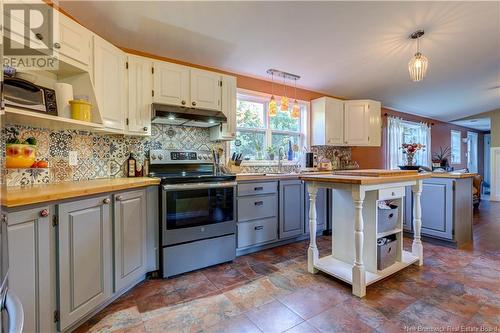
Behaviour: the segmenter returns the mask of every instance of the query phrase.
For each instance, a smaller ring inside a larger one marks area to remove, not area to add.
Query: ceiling
[[[61,1],[60,6],[90,29],[117,45],[184,61],[269,80],[265,73],[268,68],[275,68],[303,76],[297,84],[307,89],[352,99],[368,98],[382,101],[384,106],[402,111],[447,121],[500,108],[500,2],[303,2],[227,2],[187,1],[181,2],[159,1]],[[428,75],[423,81],[416,83],[409,80],[407,65],[417,46],[407,36],[419,27],[425,29],[420,51],[429,59]]]
[[[453,121],[452,123],[457,125],[474,129],[482,131],[487,131],[491,130],[491,119],[487,117],[485,118],[481,118],[469,119]]]

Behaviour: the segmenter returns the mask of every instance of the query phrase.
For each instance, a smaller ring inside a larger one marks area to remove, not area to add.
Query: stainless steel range
[[[150,176],[161,178],[160,219],[160,272],[164,278],[216,264],[233,260],[236,254],[236,237],[235,198],[236,184],[234,175],[215,174],[215,169],[211,153],[207,151],[154,150],[150,151]]]

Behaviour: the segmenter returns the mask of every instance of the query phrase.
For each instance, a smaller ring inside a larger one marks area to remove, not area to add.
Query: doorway
[[[467,167],[470,173],[478,173],[478,134],[474,132],[467,132]]]

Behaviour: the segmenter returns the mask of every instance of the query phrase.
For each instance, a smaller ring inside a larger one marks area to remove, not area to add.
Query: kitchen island
[[[414,263],[423,264],[423,246],[420,238],[421,220],[421,208],[420,201],[423,179],[431,177],[432,175],[406,171],[370,170],[357,170],[351,173],[320,175],[304,175],[299,177],[308,185],[308,192],[310,204],[309,219],[309,226],[310,244],[308,250],[308,269],[309,273],[315,273],[319,270],[352,285],[352,293],[360,298],[366,295],[366,286],[376,282]],[[316,242],[316,196],[319,188],[332,189],[332,253],[320,258]],[[402,228],[404,199],[406,186],[411,186],[414,198],[413,207],[414,238],[411,252],[403,251],[403,232]],[[399,206],[399,216],[395,229],[379,233],[377,226],[378,214],[378,202],[390,200]],[[394,235],[397,243],[395,263],[384,269],[378,271],[377,252],[377,239]]]

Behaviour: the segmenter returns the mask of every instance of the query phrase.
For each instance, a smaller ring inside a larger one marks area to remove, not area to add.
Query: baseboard
[[[490,193],[489,201],[493,201],[498,202],[500,201],[500,196],[492,195]]]

